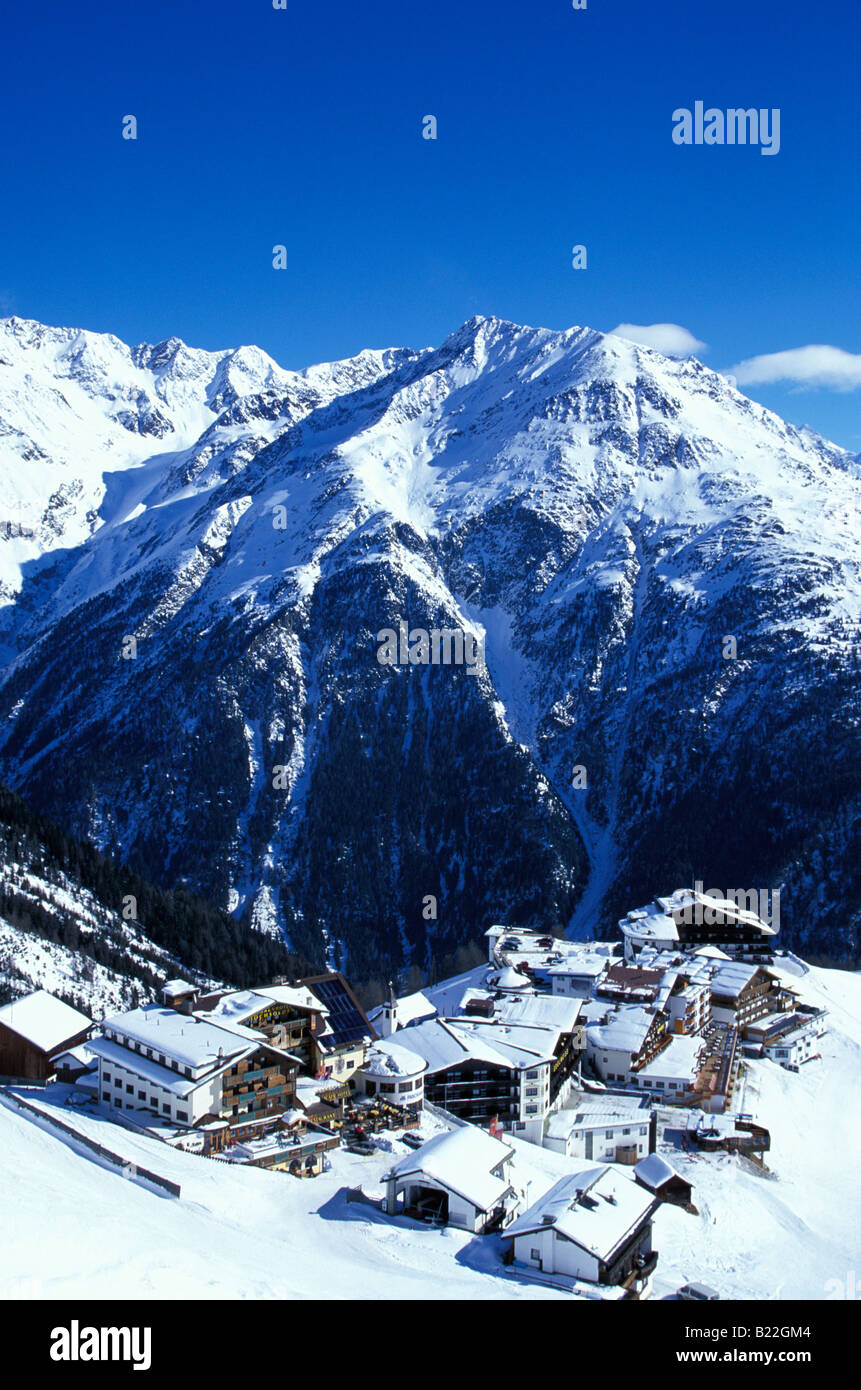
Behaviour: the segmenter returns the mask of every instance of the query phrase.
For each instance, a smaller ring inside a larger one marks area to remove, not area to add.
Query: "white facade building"
[[[386,1175],[385,1211],[390,1215],[403,1214],[476,1232],[507,1226],[519,1207],[520,1196],[514,1185],[512,1166],[513,1150],[504,1142],[470,1125],[436,1136],[417,1150],[401,1159]]]
[[[649,1153],[651,1110],[646,1098],[618,1096],[581,1097],[575,1108],[558,1111],[548,1118],[543,1145],[553,1151],[573,1158],[632,1164]]]
[[[387,1103],[410,1112],[417,1112],[422,1109],[424,1098],[424,1075],[428,1065],[423,1058],[384,1037],[368,1048],[364,1060],[355,1075],[356,1092],[371,1098],[378,1098]]]
[[[747,1026],[745,1033],[746,1039],[761,1046],[764,1056],[789,1069],[796,1068],[819,1052],[819,1040],[827,1030],[825,1010],[800,1010],[773,1014]]]
[[[617,1285],[629,1281],[644,1296],[656,1261],[651,1249],[651,1218],[658,1201],[622,1169],[598,1165],[564,1176],[503,1233],[503,1240],[512,1242],[514,1261],[534,1270],[567,1276],[595,1284]]]

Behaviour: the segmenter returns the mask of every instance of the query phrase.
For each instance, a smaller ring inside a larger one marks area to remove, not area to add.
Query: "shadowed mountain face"
[[[697,877],[717,889],[781,887],[782,938],[811,956],[856,960],[861,912],[858,648],[861,557],[858,460],[752,403],[712,371],[583,328],[557,333],[477,318],[433,350],[364,353],[351,361],[286,373],[257,349],[205,354],[171,342],[132,350],[112,338],[11,320],[0,322],[0,574],[5,672],[0,693],[0,775],[70,829],[166,885],[186,884],[316,959],[323,951],[358,977],[437,959],[499,919],[606,933],[625,909]],[[483,638],[484,666],[425,664],[416,638],[413,664],[381,664],[379,634],[404,622],[408,632],[453,629]]]

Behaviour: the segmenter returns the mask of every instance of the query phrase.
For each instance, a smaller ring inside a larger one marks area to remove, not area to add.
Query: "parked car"
[[[677,1299],[693,1301],[713,1301],[721,1299],[719,1293],[709,1286],[694,1282],[682,1286],[677,1292]]]
[[[418,1149],[427,1141],[419,1134],[412,1132],[406,1132],[400,1136],[403,1143],[412,1149]]]

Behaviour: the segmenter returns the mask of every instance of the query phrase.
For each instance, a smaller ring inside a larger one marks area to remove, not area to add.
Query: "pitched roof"
[[[638,1180],[651,1191],[656,1192],[669,1181],[678,1180],[686,1182],[671,1164],[657,1153],[652,1153],[638,1162],[634,1167],[634,1172]]]
[[[431,1073],[471,1060],[480,1060],[505,1069],[522,1069],[552,1058],[560,1031],[546,1026],[526,1025],[513,1025],[475,1018],[452,1020],[435,1018],[399,1031],[396,1036],[400,1046],[424,1058]]]
[[[301,987],[306,987],[325,1007],[327,1014],[327,1027],[317,1040],[318,1046],[324,1051],[343,1046],[356,1045],[376,1037],[376,1032],[347,982],[339,972],[331,972],[307,978],[299,982]]]
[[[587,1026],[587,1037],[591,1047],[630,1052],[633,1056],[639,1052],[656,1018],[655,1014],[641,1006],[633,1005],[617,1005],[609,1010],[606,1023],[593,1022]]]
[[[111,1030],[153,1049],[179,1063],[196,1069],[220,1064],[223,1059],[245,1051],[252,1036],[249,1030],[244,1030],[247,1036],[241,1041],[236,1024],[231,1028],[219,1026],[192,1015],[187,1015],[155,1004],[151,1004],[104,1019],[103,1030]]]
[[[405,1156],[390,1171],[389,1177],[401,1178],[414,1174],[423,1174],[455,1192],[477,1208],[486,1211],[499,1202],[510,1188],[509,1181],[494,1176],[492,1170],[512,1155],[512,1149],[501,1141],[470,1124],[434,1137],[419,1149]]]
[[[7,1028],[43,1052],[48,1052],[61,1047],[70,1040],[92,1027],[92,1020],[82,1013],[61,1001],[43,989],[39,989],[0,1008],[0,1022]]]
[[[580,1169],[561,1178],[531,1207],[502,1233],[505,1240],[552,1226],[559,1236],[569,1240],[600,1260],[608,1262],[617,1248],[647,1219],[655,1204],[655,1199],[632,1178],[605,1165]]]

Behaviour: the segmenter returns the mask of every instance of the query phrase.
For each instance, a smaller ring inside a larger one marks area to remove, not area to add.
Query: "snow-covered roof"
[[[667,1160],[657,1153],[652,1153],[638,1162],[634,1167],[634,1172],[638,1180],[652,1192],[656,1192],[669,1181],[680,1179],[680,1175],[676,1170]]]
[[[735,927],[755,927],[763,937],[773,937],[777,932],[754,912],[740,906],[732,899],[719,897],[684,887],[665,897],[658,897],[645,907],[630,911],[618,924],[625,936],[640,940],[675,941],[679,939],[678,927],[685,924],[676,920],[676,914],[682,914],[688,909],[721,914],[723,921],[719,924],[731,929]]]
[[[647,1218],[654,1205],[654,1199],[632,1178],[605,1165],[580,1169],[561,1178],[532,1206],[502,1233],[505,1239],[529,1233],[552,1225],[556,1234],[570,1240],[597,1258],[607,1262],[616,1250]]]
[[[382,1039],[369,1047],[360,1069],[363,1073],[384,1078],[399,1077],[412,1077],[419,1075],[427,1069],[427,1062],[417,1054],[387,1039]]]
[[[247,1051],[249,1039],[240,1039],[235,1029],[220,1027],[199,1017],[186,1015],[154,1003],[105,1019],[102,1026],[105,1032],[115,1032],[170,1057],[179,1064],[197,1069],[218,1065],[225,1058]]]
[[[697,1070],[698,1060],[704,1048],[703,1038],[698,1035],[685,1035],[680,1034],[671,1036],[668,1044],[649,1062],[637,1072],[637,1076],[650,1081],[667,1078],[693,1080]]]
[[[627,1051],[633,1055],[639,1052],[655,1019],[655,1014],[640,1005],[617,1005],[607,1011],[607,1023],[593,1022],[587,1026],[587,1037],[591,1046],[598,1049],[602,1048],[620,1051]]]
[[[328,1015],[329,1011],[325,1005],[309,988],[302,986],[270,985],[272,986],[258,986],[254,993],[259,997],[263,997],[263,1007],[275,1002]]]
[[[261,993],[248,990],[227,993],[221,997],[212,1009],[198,1012],[195,1016],[204,1021],[208,1020],[218,1025],[227,1027],[231,1024],[237,1024],[271,1006],[272,1000]]]
[[[243,1049],[239,1055],[224,1059],[216,1071],[209,1070],[199,1078],[188,1078],[157,1062],[106,1038],[95,1038],[88,1045],[93,1054],[105,1061],[127,1069],[143,1079],[181,1098],[188,1096],[196,1089],[211,1082],[214,1075],[234,1064],[242,1056],[251,1054],[252,1048]]]
[[[40,989],[0,1008],[0,1022],[7,1028],[43,1052],[51,1052],[92,1027],[92,1020],[82,1013],[61,1001],[46,991]]]
[[[462,1196],[479,1210],[487,1211],[503,1197],[511,1185],[506,1179],[495,1177],[492,1171],[512,1155],[512,1148],[478,1128],[468,1125],[463,1127],[438,1135],[400,1160],[390,1172],[390,1176],[401,1178],[413,1174],[423,1174]]]
[[[199,992],[199,988],[185,980],[178,978],[166,982],[162,987],[161,994],[176,997]]]
[[[398,998],[396,1002],[396,1019],[400,1028],[406,1027],[418,1020],[435,1017],[437,1013],[436,1007],[423,992],[420,991]],[[383,1015],[386,1004],[382,1004],[369,1011],[368,1018],[372,1023],[376,1023]]]
[[[501,990],[515,990],[532,987],[531,982],[527,976],[517,971],[511,966],[507,966],[502,971],[492,982]]]
[[[559,1110],[549,1117],[546,1133],[551,1138],[566,1139],[573,1130],[600,1128],[605,1125],[624,1124],[648,1125],[650,1120],[650,1110],[645,1097],[610,1096],[590,1098],[579,1103],[576,1108]]]
[[[498,1022],[545,1026],[564,1032],[572,1032],[577,1023],[582,1003],[580,999],[544,994],[529,994],[496,1001],[493,1018]]]
[[[723,995],[730,998],[736,998],[755,975],[761,967],[743,962],[729,960],[718,965],[711,978],[711,990],[713,994]]]
[[[89,1046],[84,1044],[80,1044],[54,1056],[53,1060],[56,1066],[85,1066],[90,1068],[96,1064],[96,1059]]]
[[[558,1030],[545,1027],[499,1024],[494,1020],[465,1019],[447,1020],[436,1018],[400,1031],[397,1035],[399,1045],[424,1058],[431,1072],[439,1071],[470,1058],[484,1060],[507,1069],[521,1069],[552,1058],[558,1038]]]

